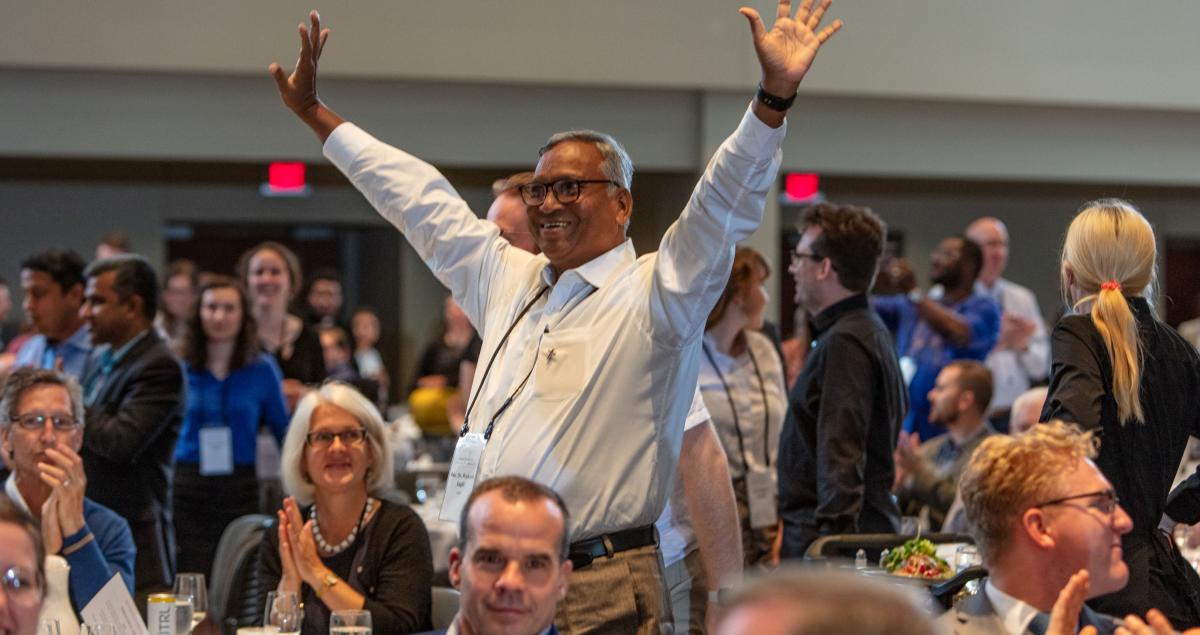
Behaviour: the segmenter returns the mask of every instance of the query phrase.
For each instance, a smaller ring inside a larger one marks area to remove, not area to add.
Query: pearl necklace
[[[372,498],[368,497],[357,523],[346,538],[339,544],[332,546],[329,545],[322,535],[320,530],[317,513],[317,508],[314,502],[311,518],[313,522],[313,535],[319,549],[324,553],[328,555],[336,555],[342,552],[353,544],[362,526],[364,519],[371,513],[374,503]]]

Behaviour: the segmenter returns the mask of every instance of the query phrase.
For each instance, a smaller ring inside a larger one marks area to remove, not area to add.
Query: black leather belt
[[[602,557],[612,558],[614,554],[633,549],[658,544],[657,532],[653,525],[640,527],[621,531],[570,544],[569,557],[576,570],[590,566],[593,560]]]

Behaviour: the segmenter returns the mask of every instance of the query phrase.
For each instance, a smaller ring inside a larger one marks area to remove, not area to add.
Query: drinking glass
[[[302,617],[297,596],[294,592],[286,591],[280,592],[272,591],[268,593],[264,614],[263,625],[269,627],[277,627],[279,635],[294,635],[300,632]]]
[[[60,626],[58,620],[53,618],[44,618],[39,620],[37,630],[38,635],[61,635]]]
[[[371,614],[365,610],[339,610],[332,612],[330,624],[330,635],[372,635]]]
[[[184,634],[190,633],[206,616],[207,596],[204,573],[180,573],[176,575],[173,588],[177,601],[176,605],[177,617],[177,632]],[[189,615],[179,616],[183,612],[189,613]]]
[[[108,624],[86,624],[86,623],[82,625],[81,624],[80,635],[116,635],[115,626]]]

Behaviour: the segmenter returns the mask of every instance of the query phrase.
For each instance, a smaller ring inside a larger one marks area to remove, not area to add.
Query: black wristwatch
[[[797,94],[793,94],[791,97],[787,98],[780,97],[769,93],[765,91],[760,82],[756,96],[757,100],[768,108],[781,112],[786,112],[793,104],[796,98]]]

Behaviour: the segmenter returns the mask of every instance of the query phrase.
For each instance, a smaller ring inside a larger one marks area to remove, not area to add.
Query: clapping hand
[[[755,49],[762,71],[762,86],[767,92],[782,98],[787,98],[793,95],[812,63],[821,46],[844,25],[841,20],[835,20],[823,29],[817,29],[832,0],[821,0],[818,6],[813,10],[813,0],[803,0],[794,17],[791,14],[791,0],[780,0],[774,25],[768,32],[758,12],[754,8],[742,7],[739,12],[747,18],[751,29]]]
[[[72,535],[83,529],[85,525],[83,505],[87,481],[81,457],[68,445],[60,441],[44,451],[48,461],[38,463],[39,477],[51,490],[51,496],[43,507],[42,523],[53,522],[56,526],[58,548],[49,553],[56,553],[60,548],[63,537]],[[52,520],[48,519],[47,512],[52,512]]]

